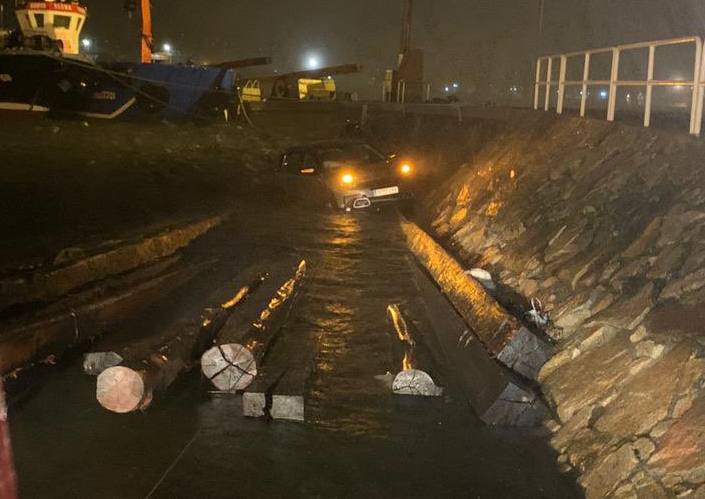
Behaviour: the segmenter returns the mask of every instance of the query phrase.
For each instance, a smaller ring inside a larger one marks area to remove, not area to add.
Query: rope
[[[248,375],[254,378],[256,375],[231,362],[223,350],[221,345],[217,345],[220,354],[223,359],[228,365],[216,373],[212,376],[208,378],[211,381],[231,367],[232,367],[239,371],[244,375]]]
[[[232,367],[241,372],[242,374],[238,380],[242,378],[242,376],[247,375],[253,378],[256,377],[256,374],[250,372],[231,362],[223,350],[221,345],[217,345],[221,357],[227,365],[222,369],[218,371],[208,378],[209,381],[211,381],[225,372],[231,367]]]
[[[199,428],[192,437],[186,444],[181,451],[176,457],[163,474],[151,490],[147,494],[144,499],[147,499],[151,498],[155,491],[156,491],[183,456],[193,443],[200,432],[201,432],[202,428]]]
[[[191,110],[186,110],[180,109],[172,105],[168,102],[157,98],[143,91],[120,78],[123,78],[153,83],[164,84],[164,81],[154,80],[133,76],[129,76],[124,73],[108,70],[97,65],[85,63],[79,61],[53,56],[49,56],[59,61],[87,69],[91,69],[105,74],[115,81],[139,95],[151,100],[168,108],[183,114],[192,116],[199,119],[208,120],[208,117],[198,114]],[[170,86],[198,89],[199,87],[169,83]],[[226,94],[231,94],[228,92],[213,90],[208,91]]]

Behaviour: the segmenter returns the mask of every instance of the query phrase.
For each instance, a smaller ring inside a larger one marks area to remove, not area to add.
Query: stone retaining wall
[[[558,340],[558,353],[542,368],[539,378],[543,392],[560,419],[549,425],[562,468],[577,468],[588,498],[705,498],[705,325],[705,195],[702,163],[705,156],[705,141],[682,134],[652,131],[587,120],[554,118],[537,112],[535,119],[497,137],[426,201],[435,235],[458,253],[468,267],[481,267],[491,272],[495,280],[528,298],[540,298],[554,322],[547,332]]]

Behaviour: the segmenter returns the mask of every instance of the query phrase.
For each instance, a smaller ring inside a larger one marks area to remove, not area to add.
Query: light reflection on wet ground
[[[247,261],[264,255],[293,254],[309,259],[314,269],[285,334],[311,333],[315,342],[317,371],[311,383],[307,425],[272,423],[242,419],[239,398],[210,398],[196,373],[178,382],[144,414],[116,415],[103,411],[94,400],[94,379],[83,376],[76,361],[33,380],[39,390],[10,410],[23,498],[144,498],[183,451],[183,455],[151,497],[156,499],[199,498],[417,498],[579,498],[572,478],[557,474],[554,457],[540,438],[525,432],[510,432],[480,426],[465,405],[437,399],[415,400],[396,398],[373,377],[394,369],[385,309],[388,304],[409,302],[415,295],[405,257],[407,253],[393,212],[351,215],[298,213],[275,210],[272,214],[257,213],[257,218],[243,215],[205,242],[197,257],[210,252]],[[288,349],[286,341],[276,346]]]

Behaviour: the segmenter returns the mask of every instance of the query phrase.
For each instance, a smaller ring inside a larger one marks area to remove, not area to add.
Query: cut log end
[[[100,374],[97,379],[96,397],[101,406],[108,410],[118,413],[128,413],[147,406],[152,401],[151,392],[146,392],[143,377],[139,372],[122,366],[115,366],[107,369]]]
[[[226,344],[214,347],[204,353],[201,359],[201,369],[205,377],[209,379],[218,390],[234,392],[243,390],[249,386],[257,375],[257,365],[251,351],[240,344]]]
[[[443,393],[443,388],[436,385],[433,380],[426,372],[414,369],[401,371],[395,378],[392,385],[392,391],[394,394],[401,395],[431,397],[441,396]]]
[[[113,367],[120,365],[123,361],[123,358],[118,354],[109,350],[108,352],[91,352],[84,355],[83,368],[85,373],[91,375],[98,375],[107,369]]]

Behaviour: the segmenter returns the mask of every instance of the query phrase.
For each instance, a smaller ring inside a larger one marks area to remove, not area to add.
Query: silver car
[[[280,170],[281,187],[287,192],[291,190],[301,199],[306,201],[321,200],[339,209],[347,211],[358,210],[413,199],[415,170],[411,161],[384,155],[364,141],[336,141],[321,142],[291,148],[281,157]]]

